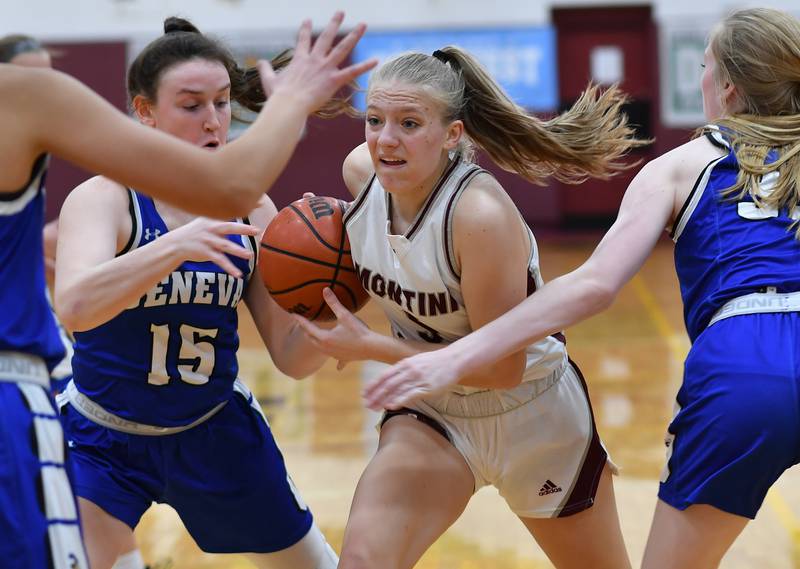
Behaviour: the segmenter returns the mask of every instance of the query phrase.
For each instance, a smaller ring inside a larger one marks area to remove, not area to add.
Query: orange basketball
[[[316,196],[295,201],[280,211],[267,228],[262,238],[258,266],[264,284],[276,302],[287,311],[299,314],[311,320],[329,320],[335,318],[322,296],[323,289],[329,286],[345,307],[354,313],[367,302],[368,295],[361,285],[359,277],[353,265],[348,237],[343,224],[345,202],[331,197]]]

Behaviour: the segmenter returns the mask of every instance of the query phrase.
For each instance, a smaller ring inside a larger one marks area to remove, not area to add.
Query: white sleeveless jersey
[[[456,159],[451,162],[404,236],[390,234],[390,198],[374,174],[344,216],[355,265],[363,286],[389,317],[394,337],[437,343],[451,343],[472,332],[461,289],[459,269],[456,265],[452,237],[452,221],[456,203],[462,193],[476,176],[487,172],[474,164]],[[523,382],[545,377],[560,366],[567,356],[564,342],[556,337],[548,337],[527,347],[527,365]],[[531,245],[528,267],[528,295],[532,293],[543,284],[538,264],[538,250],[531,230],[525,224]],[[481,390],[455,385],[455,391],[468,392]]]

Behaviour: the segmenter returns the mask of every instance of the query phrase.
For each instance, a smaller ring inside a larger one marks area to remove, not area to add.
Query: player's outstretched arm
[[[442,350],[417,355],[399,362],[366,386],[363,394],[366,405],[373,409],[400,407],[432,391],[438,391],[542,338],[562,330],[607,308],[625,283],[636,273],[649,255],[672,214],[676,191],[670,181],[671,161],[661,158],[645,166],[632,182],[623,200],[617,220],[587,261],[577,269],[550,282],[505,314]]]
[[[322,105],[333,93],[376,64],[370,61],[339,68],[366,28],[359,24],[337,44],[332,44],[344,16],[338,12],[312,45],[310,21],[303,22],[292,62],[277,75],[263,61],[260,66],[264,88],[271,95],[256,121],[240,139],[212,153],[160,132],[137,125],[77,81],[57,72],[40,70],[3,71],[0,77],[0,90],[6,103],[6,93],[14,92],[11,110],[1,114],[14,124],[14,138],[24,154],[15,157],[29,169],[38,153],[49,152],[195,213],[222,218],[244,215],[255,207],[260,196],[267,191],[284,168],[296,145],[307,116]]]

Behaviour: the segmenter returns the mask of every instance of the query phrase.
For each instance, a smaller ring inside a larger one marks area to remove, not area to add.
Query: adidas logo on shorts
[[[558,486],[548,479],[544,484],[539,491],[539,496],[543,496],[555,493],[562,492],[562,488]]]

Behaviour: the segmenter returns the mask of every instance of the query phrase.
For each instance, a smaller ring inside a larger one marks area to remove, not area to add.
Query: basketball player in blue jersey
[[[293,60],[278,77],[265,62],[260,65],[262,88],[271,95],[257,121],[240,140],[213,154],[152,129],[140,127],[76,81],[54,71],[0,63],[0,117],[5,135],[0,138],[0,361],[0,529],[0,557],[3,569],[84,569],[88,567],[76,519],[76,508],[64,469],[63,437],[49,393],[48,374],[64,356],[63,346],[46,299],[42,239],[44,199],[43,182],[50,152],[90,170],[97,171],[200,213],[225,216],[249,212],[279,174],[298,141],[306,116],[325,102],[331,94],[373,65],[373,61],[338,69],[365,29],[359,25],[333,48],[343,15],[338,12],[312,45],[310,21],[302,24]]]
[[[311,513],[294,488],[264,416],[249,390],[237,378],[237,304],[243,298],[277,367],[290,376],[304,377],[325,361],[289,316],[272,301],[256,272],[257,238],[277,211],[268,197],[244,221],[220,222],[198,217],[100,176],[76,188],[64,204],[60,218],[56,297],[65,325],[75,331],[74,379],[61,398],[65,430],[74,459],[75,482],[92,569],[108,569],[128,542],[143,513],[154,502],[167,503],[176,509],[193,538],[205,552],[247,554],[258,567],[273,569],[334,569],[338,560],[313,522]],[[148,45],[134,61],[128,73],[128,92],[140,122],[213,151],[225,144],[231,120],[231,100],[245,106],[262,99],[224,46],[200,33],[186,20],[171,18],[165,22],[165,34]]]
[[[503,167],[539,184],[550,174],[574,183],[588,176],[608,177],[623,167],[617,160],[637,142],[618,109],[624,100],[618,90],[589,89],[572,109],[546,123],[526,114],[510,100],[471,55],[451,46],[431,54],[407,54],[385,63],[371,78],[367,95],[365,142],[348,156],[343,168],[345,182],[356,198],[344,218],[360,280],[391,321],[393,338],[373,333],[339,304],[329,290],[326,297],[339,319],[336,327],[327,331],[297,317],[319,348],[341,361],[367,359],[393,363],[413,353],[441,348],[500,315],[542,285],[535,238],[497,180],[470,160],[470,140]],[[418,400],[383,416],[378,450],[359,481],[345,533],[340,568],[411,568],[425,551],[461,514],[475,490],[493,484],[558,568],[619,569],[630,566],[619,527],[607,454],[596,431],[585,384],[576,366],[568,360],[563,337],[556,335],[528,344],[489,368],[478,370],[444,392]]]
[[[10,63],[29,67],[42,68],[50,68],[52,64],[51,55],[35,38],[25,35],[15,34],[0,38],[0,63]],[[54,393],[60,392],[72,376],[70,364],[72,351],[71,340],[56,318],[66,355],[51,372],[51,387]],[[57,221],[53,220],[43,228],[43,240],[46,282],[50,291],[54,284],[55,258],[55,252],[57,236]]]
[[[675,262],[684,304],[685,323],[692,345],[686,361],[683,384],[677,395],[677,411],[666,436],[668,457],[643,564],[645,568],[714,568],[760,506],[768,490],[784,470],[800,461],[800,275],[800,186],[800,22],[791,16],[768,8],[736,11],[714,28],[706,50],[702,83],[704,111],[710,124],[702,129],[702,135],[647,164],[628,187],[618,218],[588,261],[576,270],[548,284],[503,317],[441,351],[415,356],[390,369],[366,389],[366,401],[373,407],[397,407],[439,391],[529,343],[608,308],[617,292],[640,268],[666,226],[675,242]]]

